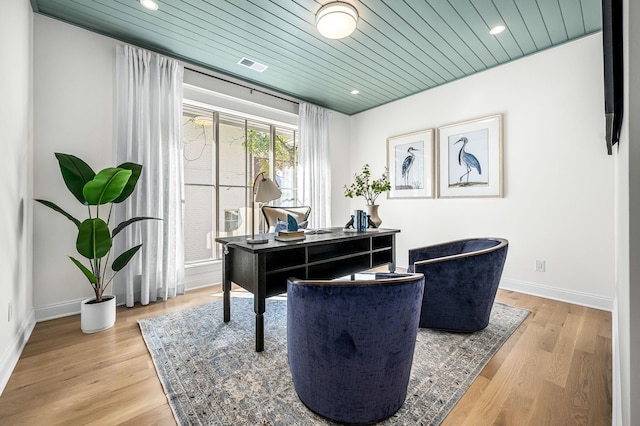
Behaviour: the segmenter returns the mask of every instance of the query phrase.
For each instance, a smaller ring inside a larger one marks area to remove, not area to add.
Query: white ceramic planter
[[[111,327],[115,324],[116,316],[116,300],[115,296],[109,295],[104,295],[102,303],[87,303],[95,300],[95,297],[87,298],[81,302],[81,328],[84,333],[93,333],[105,330]],[[109,300],[104,300],[110,298]]]

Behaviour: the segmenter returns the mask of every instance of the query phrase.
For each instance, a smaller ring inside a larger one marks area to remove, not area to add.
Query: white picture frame
[[[458,197],[503,197],[502,114],[499,114],[444,126],[438,128],[437,148],[438,170],[437,196],[441,198]]]
[[[391,188],[386,197],[390,199],[399,198],[434,198],[434,129],[428,129],[387,138],[387,166]]]

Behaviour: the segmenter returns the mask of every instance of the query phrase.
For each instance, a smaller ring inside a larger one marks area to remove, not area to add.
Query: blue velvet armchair
[[[420,327],[432,328],[463,332],[473,332],[483,329],[487,326],[507,255],[508,240],[500,238],[477,238],[461,240],[409,250],[409,266],[408,271],[422,273],[425,277],[425,285],[420,320]]]
[[[370,281],[303,281],[292,279],[288,280],[287,303],[287,336],[288,358],[295,389],[301,401],[314,412],[333,421],[350,424],[374,423],[393,415],[404,403],[412,364],[425,279],[421,274],[382,274]]]

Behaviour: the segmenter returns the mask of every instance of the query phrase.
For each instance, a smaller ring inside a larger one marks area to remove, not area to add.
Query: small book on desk
[[[277,235],[278,236],[283,237],[287,237],[304,236],[304,230],[290,231],[285,231],[279,231]]]
[[[284,242],[288,242],[299,241],[303,240],[306,238],[304,234],[300,235],[295,235],[291,236],[289,235],[281,235],[279,232],[279,235],[275,236],[274,239],[278,241]]]

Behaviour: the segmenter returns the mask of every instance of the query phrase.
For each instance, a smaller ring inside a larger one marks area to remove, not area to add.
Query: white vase
[[[103,301],[99,303],[88,303],[96,300],[95,297],[87,298],[81,302],[81,328],[84,333],[93,333],[105,330],[111,327],[115,324],[116,316],[116,297],[112,295],[103,295]]]
[[[376,226],[376,228],[379,228],[382,222],[381,218],[379,217],[378,212],[379,205],[367,205],[367,213],[370,217],[372,221]]]

